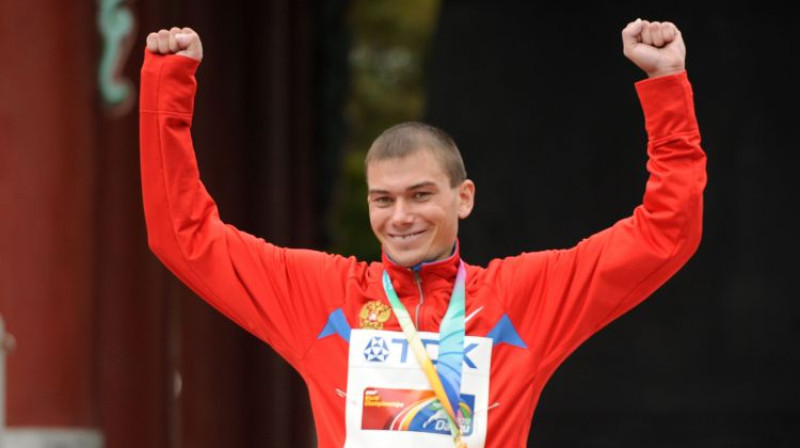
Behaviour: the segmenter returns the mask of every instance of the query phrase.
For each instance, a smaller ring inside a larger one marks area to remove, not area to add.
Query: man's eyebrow
[[[407,188],[407,191],[413,190],[426,187],[432,186],[436,186],[435,182],[429,181],[424,181],[417,184],[415,184]]]
[[[432,181],[424,181],[410,186],[404,191],[412,191],[418,189],[432,186],[436,187],[436,183]],[[369,189],[368,192],[369,195],[378,194],[388,194],[392,193],[388,190],[380,189]]]

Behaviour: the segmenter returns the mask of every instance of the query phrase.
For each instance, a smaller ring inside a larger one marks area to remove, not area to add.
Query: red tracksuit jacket
[[[369,263],[316,251],[277,247],[220,221],[216,205],[200,181],[190,133],[198,62],[181,56],[158,56],[147,52],[142,70],[140,108],[142,185],[149,246],[162,262],[188,286],[211,305],[275,349],[299,372],[308,386],[320,448],[393,447],[452,447],[445,416],[431,410],[429,386],[389,308],[381,283],[382,270],[388,269],[398,294],[417,326],[433,360],[436,356],[438,326],[446,310],[460,255],[457,247],[452,258],[425,265],[416,271],[395,265],[384,256],[381,262]],[[637,82],[649,140],[647,168],[650,174],[643,200],[631,216],[565,250],[541,251],[492,261],[485,267],[467,265],[465,354],[461,394],[466,407],[463,429],[469,448],[525,447],[533,413],[543,387],[560,363],[589,336],[642,301],[675,273],[692,256],[701,239],[702,195],[705,184],[705,155],[701,148],[691,89],[685,73]]]

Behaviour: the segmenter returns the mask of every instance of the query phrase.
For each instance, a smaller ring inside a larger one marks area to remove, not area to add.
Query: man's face
[[[461,185],[453,187],[439,160],[428,150],[420,149],[405,157],[374,161],[369,164],[367,176],[369,215],[372,229],[389,257],[402,266],[410,267],[424,261],[433,261],[447,258],[450,254],[457,235],[458,221],[468,216],[472,208],[475,188],[472,181],[466,180]]]

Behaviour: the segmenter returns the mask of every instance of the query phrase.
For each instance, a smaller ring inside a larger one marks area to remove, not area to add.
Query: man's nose
[[[392,220],[393,224],[398,225],[407,225],[413,222],[414,216],[412,207],[413,206],[403,199],[396,201],[392,216]]]

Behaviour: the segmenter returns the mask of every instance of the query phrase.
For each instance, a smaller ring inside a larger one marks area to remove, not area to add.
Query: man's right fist
[[[200,38],[198,34],[190,28],[182,28],[174,27],[169,30],[163,29],[149,34],[146,41],[148,50],[154,53],[161,54],[175,54],[187,57],[198,61],[202,61],[203,53],[202,46]]]

